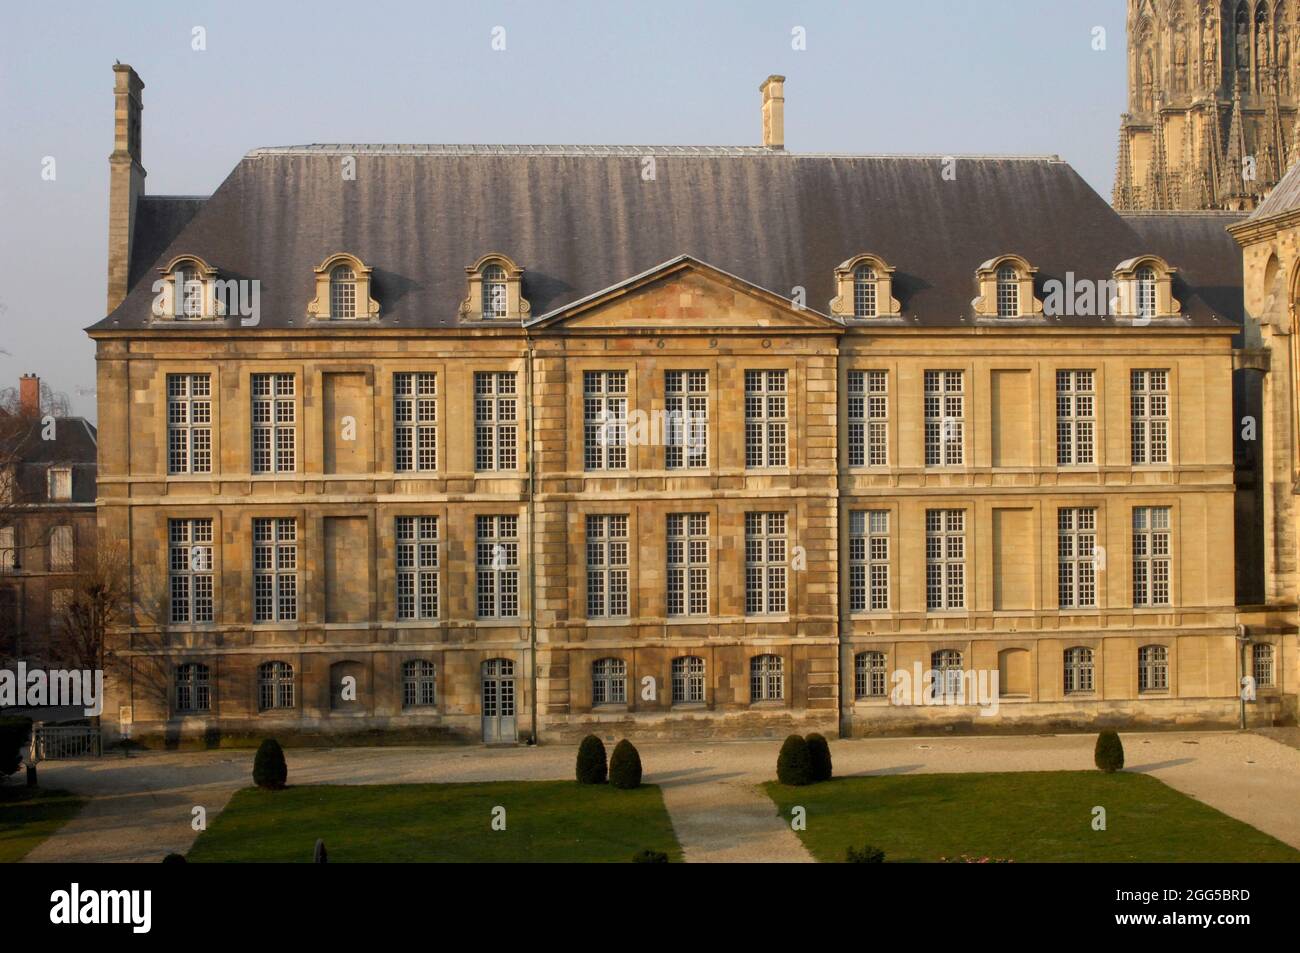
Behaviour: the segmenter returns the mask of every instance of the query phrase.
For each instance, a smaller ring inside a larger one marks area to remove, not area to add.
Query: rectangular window
[[[394,467],[397,472],[431,472],[437,470],[437,376],[435,372],[394,373],[394,442],[395,454]]]
[[[746,613],[750,615],[781,614],[787,611],[787,531],[785,513],[752,513],[745,513],[746,571]]]
[[[1252,657],[1253,675],[1257,688],[1270,688],[1275,687],[1274,676],[1274,646],[1266,643],[1258,643],[1252,646]]]
[[[964,463],[964,372],[953,370],[926,370],[924,375],[925,466],[958,466]]]
[[[498,372],[476,372],[474,376],[475,402],[475,451],[476,469],[480,471],[513,470],[517,469],[517,404],[516,373],[512,371]]]
[[[849,554],[849,591],[850,611],[855,612],[889,610],[890,579],[889,512],[882,510],[852,511],[850,515]]]
[[[212,623],[214,600],[213,522],[211,518],[197,519],[169,519],[170,618],[172,623]]]
[[[1131,391],[1131,459],[1133,465],[1168,463],[1169,401],[1168,370],[1133,370],[1130,375]]]
[[[292,518],[254,518],[253,523],[254,547],[254,622],[295,622],[298,616],[298,540],[296,520]]]
[[[627,469],[627,423],[628,391],[626,371],[585,371],[583,377],[584,413],[584,465],[586,470]]]
[[[49,565],[51,572],[72,571],[75,567],[75,544],[73,527],[69,525],[60,525],[52,528],[49,540]]]
[[[587,573],[587,612],[589,618],[622,618],[628,615],[629,518],[625,515],[587,515],[586,520]]]
[[[1058,510],[1058,595],[1060,608],[1096,608],[1096,540],[1097,510],[1093,508],[1063,508]]]
[[[883,652],[870,651],[857,654],[855,658],[855,698],[860,699],[885,697],[887,693],[886,657]]]
[[[261,373],[252,375],[252,401],[253,473],[290,473],[296,471],[296,377],[290,373]]]
[[[887,372],[880,370],[850,371],[848,375],[848,464],[852,467],[888,465],[888,401]]]
[[[210,374],[168,374],[167,379],[168,472],[172,474],[210,473],[212,469],[212,407]]]
[[[438,518],[434,516],[403,516],[396,519],[397,619],[402,620],[433,620],[438,618],[440,589],[439,531]]]
[[[1171,511],[1169,507],[1136,507],[1133,512],[1132,549],[1133,583],[1133,605],[1138,606],[1170,606],[1170,521]]]
[[[47,492],[49,501],[59,502],[72,500],[72,469],[68,467],[50,467],[47,471]]]
[[[667,521],[668,587],[667,598],[667,611],[670,616],[703,616],[708,614],[709,530],[708,514],[668,514]]]
[[[747,370],[745,375],[746,466],[750,468],[771,467],[785,467],[787,462],[787,375],[785,370]]]
[[[1057,396],[1057,454],[1059,466],[1094,464],[1095,397],[1094,386],[1094,373],[1090,370],[1058,370],[1056,374]]]
[[[668,469],[703,468],[708,467],[708,372],[701,370],[665,372],[665,465]]]
[[[964,511],[953,509],[926,510],[927,610],[957,610],[965,607],[965,544]]]
[[[519,614],[519,563],[518,517],[513,515],[477,516],[476,523],[477,605],[479,618],[517,618]]]
[[[0,527],[0,574],[14,573],[17,565],[17,551],[16,528],[12,526]]]

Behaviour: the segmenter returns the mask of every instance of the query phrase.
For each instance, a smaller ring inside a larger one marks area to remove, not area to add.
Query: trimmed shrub
[[[827,739],[819,733],[813,733],[806,736],[811,765],[811,778],[814,783],[830,780],[833,775],[833,769],[830,749]]]
[[[313,857],[313,863],[323,864],[328,862],[328,853],[323,839],[318,838],[315,843]]]
[[[861,848],[847,847],[845,863],[884,863],[885,857],[884,851],[872,844],[865,844]]]
[[[615,747],[609,762],[609,781],[612,786],[622,789],[633,789],[640,786],[642,775],[642,766],[638,751],[630,741],[623,739]]]
[[[807,741],[799,735],[790,735],[783,744],[779,754],[777,765],[777,775],[780,783],[793,786],[802,786],[812,783],[812,764]]]
[[[264,739],[258,749],[254,759],[253,777],[254,783],[260,788],[275,790],[284,789],[287,779],[287,766],[281,746],[275,739]]]
[[[1100,732],[1097,741],[1095,751],[1095,765],[1104,772],[1111,773],[1121,770],[1124,765],[1124,753],[1121,741],[1117,733],[1111,729]]]
[[[0,718],[0,777],[7,777],[18,771],[22,764],[31,731],[31,719],[19,717]]]
[[[164,864],[183,864],[187,863],[185,856],[181,854],[173,852],[166,855],[160,862]]]
[[[664,852],[646,849],[638,852],[632,856],[632,863],[668,863],[668,856]]]
[[[596,735],[588,735],[582,740],[578,751],[576,765],[576,777],[579,784],[606,784],[607,774],[606,749],[603,743]]]

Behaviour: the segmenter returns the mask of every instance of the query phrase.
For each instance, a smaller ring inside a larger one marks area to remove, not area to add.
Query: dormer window
[[[892,276],[895,270],[877,256],[869,254],[861,254],[840,264],[835,270],[837,296],[830,302],[830,311],[833,316],[860,319],[896,317],[901,313],[899,301],[892,296]]]
[[[523,270],[505,255],[494,253],[485,256],[473,265],[466,268],[468,282],[467,297],[460,303],[459,314],[463,320],[499,321],[504,320],[523,321],[530,313],[530,303],[522,297],[522,280]]]
[[[1149,255],[1126,260],[1117,267],[1114,273],[1115,284],[1118,294],[1115,304],[1115,316],[1131,318],[1140,323],[1145,323],[1157,318],[1179,315],[1182,303],[1172,297],[1172,286],[1175,270],[1159,257]]]
[[[217,293],[219,283],[216,270],[195,256],[181,256],[174,259],[161,269],[161,278],[153,283],[154,296],[152,307],[153,319],[165,321],[192,321],[216,317],[223,312]]]
[[[977,269],[976,276],[978,295],[972,302],[973,311],[977,317],[1006,319],[1035,317],[1043,314],[1043,302],[1035,295],[1034,278],[1037,272],[1026,260],[1016,255],[1004,255],[985,262]]]
[[[192,265],[184,265],[177,271],[176,280],[182,303],[180,316],[188,318],[201,318],[203,314],[204,292],[204,284],[198,268]]]
[[[1019,277],[1013,265],[1005,264],[998,269],[997,276],[997,312],[999,317],[1015,317],[1020,315],[1019,288]]]
[[[1136,313],[1138,317],[1147,318],[1153,317],[1157,314],[1156,272],[1150,265],[1144,265],[1137,270],[1136,277]]]
[[[372,295],[371,268],[367,267],[356,256],[346,253],[336,253],[328,258],[315,269],[315,297],[308,303],[307,312],[309,317],[318,321],[349,320],[370,320],[379,318],[380,305]]]
[[[869,318],[877,316],[877,278],[875,270],[870,265],[864,264],[854,269],[854,316],[860,318]]]

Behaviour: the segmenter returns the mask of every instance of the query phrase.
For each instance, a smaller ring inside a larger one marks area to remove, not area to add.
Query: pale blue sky
[[[94,350],[81,329],[104,316],[108,155],[112,147],[112,62],[133,64],[145,81],[144,160],[151,194],[210,194],[251,147],[314,142],[756,144],[760,139],[759,84],[770,72],[786,74],[786,141],[791,152],[1059,153],[1108,198],[1125,86],[1124,0],[860,0],[856,2],[547,2],[246,2],[50,2],[6,5],[0,46],[0,235],[0,388],[31,370],[72,397],[75,411],[94,417]],[[191,49],[192,27],[206,28],[206,51]],[[56,158],[56,181],[40,179],[44,156]],[[1096,25],[1107,29],[1107,50],[1091,48]],[[807,50],[792,50],[791,30],[806,30]],[[495,26],[505,27],[506,50],[490,48]]]

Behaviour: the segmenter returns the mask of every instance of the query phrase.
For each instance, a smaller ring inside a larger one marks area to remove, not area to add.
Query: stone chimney
[[[20,414],[25,417],[34,417],[40,415],[40,378],[34,374],[29,373],[21,376],[20,380],[19,397]]]
[[[114,150],[110,157],[110,177],[107,309],[111,313],[127,294],[131,250],[138,198],[144,194],[146,172],[142,164],[141,136],[142,91],[145,85],[129,65],[117,63],[113,68],[115,76],[115,121]]]
[[[762,94],[762,126],[763,146],[769,149],[784,150],[784,95],[783,91],[785,76],[770,75],[759,88]]]

